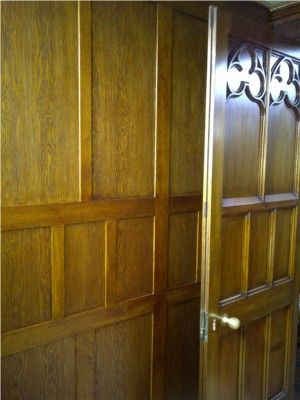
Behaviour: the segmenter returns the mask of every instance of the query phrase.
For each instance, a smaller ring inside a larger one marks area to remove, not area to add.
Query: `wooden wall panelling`
[[[153,217],[143,219],[141,218],[122,220],[117,221],[117,276],[116,280],[117,292],[116,294],[118,302],[135,298],[145,295],[153,293],[153,270],[154,266],[153,259]]]
[[[2,332],[5,332],[46,321],[51,319],[51,249],[50,245],[51,241],[51,234],[49,228],[40,228],[36,229],[32,229],[4,232],[2,234],[2,257],[1,261],[2,267],[1,289],[2,295]]]
[[[41,400],[62,398],[68,400],[73,400],[75,397],[75,338],[71,337],[19,353],[4,357],[2,360],[2,397],[8,400],[41,399]]]
[[[92,197],[92,115],[92,54],[92,40],[91,36],[92,32],[91,15],[91,2],[87,1],[86,2],[78,1],[78,8],[79,23],[78,36],[79,45],[78,49],[79,57],[79,123],[80,145],[80,188],[81,200],[90,200]]]
[[[93,102],[92,106],[93,120],[93,148],[92,152],[93,166],[93,198],[107,198],[135,196],[153,196],[154,168],[154,138],[155,74],[156,32],[155,5],[151,3],[141,2],[116,3],[92,2],[92,25],[93,33],[92,51],[93,57],[92,64]]]
[[[75,339],[76,351],[76,399],[82,399],[95,400],[95,331],[86,331],[86,332],[76,335]]]
[[[55,226],[51,227],[51,273],[52,283],[51,287],[52,291],[52,319],[59,319],[65,317],[65,251],[64,226]]]
[[[151,383],[152,335],[152,317],[150,313],[133,319],[129,319],[123,322],[100,329],[96,331],[95,336],[95,399],[146,399],[150,398]]]
[[[47,3],[33,2],[16,3],[3,2],[2,7],[2,131],[2,205],[31,204],[77,201],[79,197],[78,136],[78,84],[77,23],[77,4],[73,2],[51,2]]]
[[[97,222],[93,223],[65,225],[65,285],[66,315],[77,313],[105,305],[105,222]]]
[[[171,136],[170,149],[171,153],[170,166],[170,193],[174,195],[190,193],[202,193],[203,172],[204,130],[204,113],[205,107],[203,99],[203,94],[205,91],[205,81],[203,78],[203,72],[206,68],[207,24],[200,20],[185,14],[173,11],[173,37],[172,56],[172,98],[171,121]]]
[[[170,216],[169,223],[169,257],[168,280],[168,286],[171,288],[194,282],[197,280],[197,274],[198,262],[197,258],[198,224],[198,217],[197,213],[191,213],[187,214],[175,214]]]
[[[166,393],[165,398],[172,400],[187,398],[191,400],[198,399],[199,383],[199,349],[200,345],[199,340],[199,299],[168,307],[167,363],[166,384]]]
[[[154,234],[155,258],[154,281],[154,290],[157,295],[164,294],[167,288],[168,270],[168,236],[169,202],[169,166],[170,156],[169,152],[170,140],[171,85],[172,47],[172,9],[168,8],[164,5],[158,3],[157,8],[157,42],[156,67],[157,71],[156,92],[156,158],[155,194],[156,198],[155,207],[155,229]],[[154,314],[152,383],[151,390],[152,398],[164,398],[165,394],[166,350],[167,308],[165,295],[155,306]]]

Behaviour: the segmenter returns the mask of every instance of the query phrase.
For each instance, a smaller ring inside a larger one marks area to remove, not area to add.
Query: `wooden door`
[[[299,243],[296,239],[299,199],[300,136],[299,129],[299,73],[300,69],[299,48],[272,42],[272,36],[267,28],[212,7],[210,13],[209,58],[209,74],[207,138],[208,157],[204,199],[207,216],[204,221],[205,248],[203,254],[203,260],[206,267],[204,274],[206,285],[203,302],[209,313],[219,316],[226,315],[240,319],[242,329],[234,330],[220,324],[218,318],[209,317],[208,341],[204,345],[204,366],[203,377],[205,398],[210,400],[259,399],[293,399],[293,385],[299,269],[299,252],[297,268],[295,261],[296,248]]]
[[[4,2],[2,6],[2,354],[2,399],[38,400],[97,399],[197,399],[198,392],[199,356],[200,259],[207,30],[206,9],[185,11],[185,5],[158,5],[153,2]]]

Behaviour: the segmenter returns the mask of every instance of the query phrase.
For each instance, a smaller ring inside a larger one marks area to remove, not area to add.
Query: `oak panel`
[[[207,32],[207,23],[182,13],[173,12],[173,37],[172,60],[172,93],[170,151],[170,190],[172,194],[202,193],[203,160],[204,138],[204,121],[205,103],[203,100],[203,93],[205,93],[205,83]]]
[[[271,107],[269,111],[268,137],[267,152],[266,186],[266,192],[269,194],[293,192],[294,168],[295,154],[296,125],[295,120],[295,113],[282,102],[281,104]]]
[[[77,3],[71,2],[3,2],[2,7],[2,151],[2,205],[65,202],[78,200],[79,196],[78,107],[78,66],[77,43]]]
[[[225,299],[238,294],[241,293],[242,265],[243,235],[243,216],[223,218],[222,223],[222,235],[221,258],[221,279],[220,286],[221,299]]]
[[[221,388],[221,398],[226,400],[238,399],[239,379],[239,355],[240,333],[237,331],[231,331],[221,336],[219,344],[220,348],[219,371],[219,388]]]
[[[270,336],[271,334],[270,343],[269,366],[268,376],[269,388],[269,398],[280,392],[284,389],[284,382],[286,346],[287,345],[286,341],[287,319],[287,309],[285,308],[275,312],[271,314],[271,319]]]
[[[168,286],[172,288],[175,287],[196,281],[197,257],[197,213],[192,213],[188,214],[179,214],[171,215],[169,221],[169,258],[168,281]]]
[[[263,388],[264,368],[265,338],[265,318],[262,318],[247,325],[245,329],[245,350],[244,361],[245,365],[244,378],[244,400],[259,400],[263,398]]]
[[[2,398],[8,400],[23,400],[25,399],[38,400],[62,399],[71,400],[75,399],[75,342],[74,338],[68,338],[2,358]]]
[[[199,300],[197,299],[192,301],[168,307],[167,334],[167,370],[166,377],[166,398],[171,400],[184,399],[198,399],[199,356]]]
[[[122,301],[152,293],[153,289],[153,218],[134,218],[136,219],[119,220],[117,223],[117,301]]]
[[[229,99],[226,104],[226,119],[224,151],[224,172],[223,195],[224,198],[234,197],[255,196],[258,191],[259,151],[260,123],[260,113],[259,106],[255,103],[249,100],[245,94],[236,99]]]
[[[150,397],[151,364],[152,332],[152,315],[148,314],[97,330],[95,336],[95,399],[130,399],[134,400],[147,399]]]
[[[156,29],[156,19],[155,6],[150,3],[142,2],[120,3],[92,2],[92,41],[93,101],[92,108],[93,130],[92,134],[93,194],[95,198],[106,198],[149,195],[153,195],[154,167],[154,116]]]
[[[71,314],[103,306],[105,301],[105,222],[99,222],[97,223],[67,225],[65,228],[65,305],[66,314]]]
[[[248,286],[248,289],[253,289],[263,285],[267,283],[268,265],[269,237],[270,232],[269,224],[269,220],[270,216],[269,213],[252,213],[250,221],[250,231],[249,254]]]
[[[291,225],[292,211],[290,210],[277,210],[276,215],[276,225],[275,242],[274,257],[273,276],[273,280],[275,280],[289,276],[290,246]]]
[[[51,319],[51,236],[50,229],[46,228],[24,230],[12,231],[2,233],[2,274],[1,281],[2,303],[2,331],[4,332],[20,328]]]

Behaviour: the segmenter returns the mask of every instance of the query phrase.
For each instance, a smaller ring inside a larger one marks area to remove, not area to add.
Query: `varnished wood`
[[[75,201],[79,200],[78,125],[78,93],[77,4],[73,2],[53,2],[45,3],[35,2],[13,3],[3,2],[2,8],[2,76],[2,205],[50,203]]]
[[[51,283],[52,313],[52,319],[59,319],[64,317],[65,313],[65,286],[64,251],[65,242],[64,241],[64,226],[55,226],[51,228]]]
[[[149,196],[153,194],[154,176],[154,113],[155,53],[156,49],[155,42],[156,26],[154,4],[143,2],[128,2],[118,3],[92,2],[92,29],[93,41],[92,45],[93,97],[93,148],[92,152],[93,162],[93,198],[105,198],[143,196]]]
[[[65,255],[65,309],[66,315],[77,313],[104,306],[105,302],[105,226],[104,222],[96,222],[98,223],[78,224],[69,225],[65,226],[65,243],[64,247]]]
[[[95,331],[89,331],[76,335],[75,339],[76,353],[76,395],[78,399],[83,398],[93,400],[95,399],[94,382],[95,384]]]
[[[88,2],[78,2],[79,24],[78,34],[79,48],[79,79],[80,89],[79,103],[80,118],[79,122],[80,136],[80,147],[81,151],[80,158],[80,164],[81,172],[80,181],[81,185],[80,188],[81,200],[88,200],[92,198],[92,142],[91,138],[92,120],[92,75],[91,71],[92,65],[91,49],[92,45],[91,10],[91,2],[87,1]]]
[[[51,234],[50,229],[46,228],[37,228],[39,229],[21,230],[2,233],[2,257],[1,261],[2,269],[1,289],[2,297],[2,332],[10,331],[51,319],[51,250],[50,246],[51,240]]]

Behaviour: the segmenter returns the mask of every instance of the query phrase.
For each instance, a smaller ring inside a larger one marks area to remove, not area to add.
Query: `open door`
[[[204,367],[202,373],[204,398],[208,400],[261,399],[292,399],[296,329],[298,273],[296,269],[297,226],[299,202],[299,76],[300,60],[292,46],[282,46],[272,44],[272,35],[258,24],[237,17],[210,7],[206,148],[206,160],[207,172],[205,178],[203,237],[203,278],[205,282],[202,299],[202,330]]]

